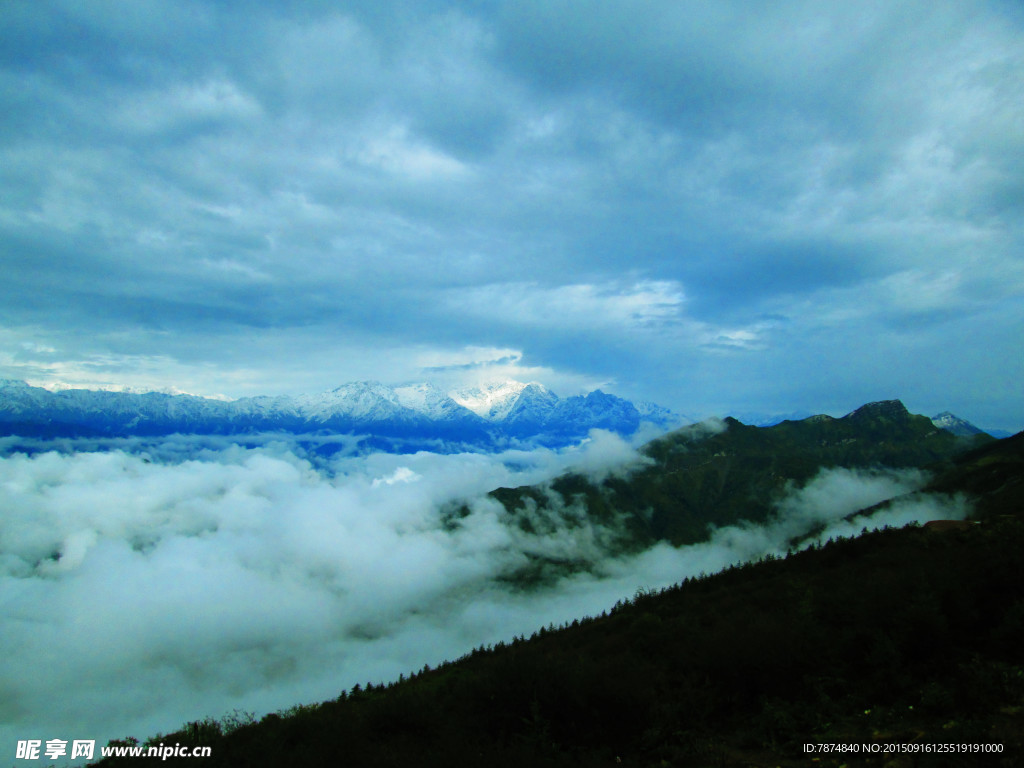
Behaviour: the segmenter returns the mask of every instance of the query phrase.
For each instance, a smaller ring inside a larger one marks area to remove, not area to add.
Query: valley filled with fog
[[[927,479],[919,470],[827,470],[777,502],[777,517],[765,525],[739,525],[711,531],[708,542],[676,549],[664,543],[631,555],[617,551],[617,531],[593,523],[572,499],[551,506],[526,530],[488,492],[496,488],[542,483],[569,469],[596,477],[628,472],[650,461],[620,437],[595,429],[583,444],[562,450],[537,449],[488,454],[361,454],[341,437],[328,456],[294,438],[277,434],[239,446],[225,439],[178,436],[156,440],[38,442],[29,453],[14,451],[10,441],[0,446],[0,506],[5,512],[0,538],[0,604],[5,630],[0,638],[0,717],[5,739],[94,738],[98,741],[170,731],[186,722],[240,710],[260,714],[330,698],[357,684],[386,682],[485,645],[608,609],[619,599],[768,554],[785,554],[792,540],[813,531],[817,541],[874,527],[966,515],[962,500],[913,494]],[[526,585],[515,576],[536,562],[586,564]],[[908,493],[873,517],[842,519],[862,508]]]

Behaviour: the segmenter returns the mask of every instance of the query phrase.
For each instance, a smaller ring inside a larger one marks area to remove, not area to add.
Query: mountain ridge
[[[585,437],[592,428],[606,429],[626,437],[633,434],[644,421],[664,430],[681,425],[683,418],[660,406],[645,405],[643,415],[629,400],[599,391],[561,398],[537,382],[523,383],[510,380],[479,388],[444,390],[426,381],[389,386],[376,381],[348,382],[326,392],[293,396],[257,396],[228,401],[183,394],[118,392],[105,390],[64,389],[52,391],[17,380],[0,379],[0,433],[25,436],[118,436],[182,434],[244,435],[259,432],[285,431],[294,433],[327,431],[393,438],[457,440],[466,444],[495,447],[514,439],[550,446],[566,445]]]
[[[562,399],[538,382],[500,381],[472,387],[443,389],[429,382],[413,382],[391,386],[375,381],[346,382],[326,392],[295,395],[260,395],[230,400],[200,396],[173,390],[148,392],[62,388],[53,391],[14,379],[0,379],[0,434],[27,437],[159,436],[177,433],[186,434],[238,435],[279,431],[297,433],[324,431],[413,440],[446,439],[462,445],[494,449],[518,440],[556,448],[582,439],[595,427],[631,437],[644,422],[666,432],[694,421],[648,400],[633,402],[599,390]],[[900,400],[869,402],[841,418],[855,421],[869,415],[900,421],[910,415]],[[959,436],[992,434],[947,411],[930,418],[933,425]],[[745,420],[736,415],[737,423],[762,427],[797,421],[825,421],[833,416],[800,414]]]
[[[945,411],[930,418],[932,423],[939,427],[958,435],[965,436],[988,432],[977,427],[966,420],[959,417],[948,411]]]
[[[670,432],[647,443],[639,452],[647,461],[626,476],[589,477],[585,470],[572,470],[544,484],[496,489],[489,494],[511,514],[527,521],[533,511],[579,503],[595,524],[619,527],[624,547],[643,548],[662,541],[677,546],[706,541],[709,526],[720,527],[746,521],[759,524],[772,518],[776,502],[796,486],[806,483],[822,470],[839,469],[873,472],[884,468],[896,470],[936,465],[995,439],[983,433],[960,437],[933,424],[927,416],[911,414],[899,399],[868,403],[840,418],[815,416],[765,427],[749,426],[731,417],[698,423]]]

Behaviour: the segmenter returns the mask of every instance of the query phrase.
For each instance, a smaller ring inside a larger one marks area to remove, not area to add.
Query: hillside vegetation
[[[678,546],[707,540],[709,526],[721,527],[742,521],[763,522],[773,514],[780,497],[826,468],[923,467],[946,461],[973,447],[993,441],[988,435],[961,437],[936,427],[928,417],[910,414],[899,400],[869,404],[838,420],[824,415],[767,427],[750,427],[730,418],[719,424],[699,424],[676,431],[645,445],[641,452],[650,462],[630,473],[594,480],[581,473],[569,473],[545,485],[497,489],[491,494],[511,512],[571,504],[583,504],[591,520],[623,531],[621,547],[637,550],[662,540]],[[526,526],[530,515],[521,515]]]

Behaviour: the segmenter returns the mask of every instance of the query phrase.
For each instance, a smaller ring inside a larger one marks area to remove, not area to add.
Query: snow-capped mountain
[[[558,397],[540,384],[530,383],[522,389],[505,417],[501,420],[505,427],[520,436],[544,431],[552,426],[560,402]]]
[[[556,423],[574,425],[588,423],[595,427],[617,431],[624,430],[630,432],[636,431],[640,424],[640,413],[631,402],[605,393],[600,390],[596,390],[584,396],[576,396],[568,398],[556,404]]]
[[[113,391],[64,389],[56,392],[29,386],[23,381],[0,379],[0,425],[6,434],[40,435],[169,434],[174,432],[219,434],[226,431],[232,415],[230,402],[188,395],[171,395],[153,392],[140,394]]]
[[[969,436],[983,433],[984,431],[967,421],[947,411],[946,411],[931,417],[932,423],[939,428],[944,429],[956,435],[963,436]]]
[[[633,402],[640,416],[641,421],[651,423],[669,429],[675,429],[690,424],[695,423],[698,419],[683,415],[650,401],[644,400]]]
[[[526,384],[515,381],[504,381],[470,389],[458,390],[449,393],[453,400],[494,424],[501,424],[506,432],[517,436],[546,434],[552,437],[584,434],[591,428],[601,428],[625,434],[633,433],[643,421],[666,430],[676,428],[692,421],[661,406],[646,401],[636,404],[622,398],[596,390],[586,395],[579,395],[562,399],[537,382]]]
[[[401,405],[434,421],[455,422],[463,422],[467,424],[479,424],[481,419],[488,420],[462,405],[448,393],[429,383],[417,383],[396,387],[394,390]]]
[[[0,380],[0,433],[27,436],[113,436],[183,434],[239,434],[280,431],[299,433],[319,432],[361,434],[384,438],[453,440],[479,446],[499,446],[514,440],[550,445],[568,444],[585,436],[591,428],[601,428],[629,436],[644,419],[666,429],[678,426],[675,415],[663,408],[646,407],[643,415],[630,401],[598,391],[562,399],[540,384],[505,381],[469,389],[447,392],[429,383],[412,383],[393,387],[376,382],[351,382],[324,393],[294,396],[257,396],[228,401],[185,395],[66,389],[51,391],[14,380]]]
[[[501,421],[505,420],[523,390],[527,385],[521,382],[510,380],[483,385],[478,387],[456,390],[449,393],[450,397],[457,403],[489,421]]]
[[[301,395],[295,398],[293,407],[297,413],[312,423],[326,426],[339,420],[365,421],[369,422],[414,421],[417,415],[416,411],[402,404],[396,391],[377,382],[355,382],[342,385],[326,393],[311,395]]]

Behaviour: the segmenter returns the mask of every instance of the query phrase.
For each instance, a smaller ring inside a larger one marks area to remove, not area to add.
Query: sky
[[[983,428],[1024,429],[1022,330],[1024,326],[1024,8],[1007,0],[746,3],[742,2],[329,2],[150,0],[93,3],[10,0],[0,12],[0,376],[42,385],[131,386],[230,397],[318,392],[355,380],[473,383],[504,377],[539,381],[564,397],[597,388],[697,416],[737,411],[846,413],[871,400],[900,398],[916,413],[954,412]]]

